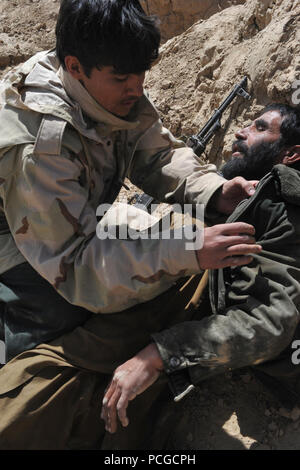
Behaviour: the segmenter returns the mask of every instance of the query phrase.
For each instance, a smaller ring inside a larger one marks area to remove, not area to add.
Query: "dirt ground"
[[[300,421],[300,409],[296,407],[288,409],[256,379],[249,368],[225,374],[205,382],[191,393],[186,399],[184,406],[186,413],[183,421],[179,423],[173,438],[174,448],[182,449],[181,444],[184,430],[189,429],[185,449],[214,450],[295,450],[300,448],[300,437],[299,433]]]
[[[183,405],[186,411],[184,422],[180,422],[172,437],[174,448],[183,449],[237,449],[300,449],[300,411],[297,407],[288,411],[258,380],[251,371],[247,369],[214,378],[204,383],[186,398]],[[25,60],[35,52],[44,49],[54,47],[54,27],[59,0],[0,0],[0,75],[9,68]],[[182,444],[182,430],[186,428],[187,424],[190,431],[185,439],[186,443]]]

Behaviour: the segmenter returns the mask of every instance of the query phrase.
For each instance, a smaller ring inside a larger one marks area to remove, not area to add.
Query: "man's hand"
[[[223,224],[217,225],[204,229],[204,243],[202,249],[196,251],[198,262],[201,269],[217,269],[232,266],[239,266],[249,264],[253,259],[249,254],[260,253],[262,246],[255,244],[255,230],[253,226],[242,222]]]
[[[117,368],[114,373],[112,380],[104,396],[102,405],[101,417],[105,422],[107,431],[111,433],[116,432],[118,419],[125,428],[129,423],[126,411],[129,401],[133,400],[135,397],[143,392],[155,382],[163,369],[163,363],[155,343],[149,345],[132,358]]]
[[[242,200],[247,198],[253,195],[255,191],[258,181],[248,181],[241,177],[237,177],[230,180],[226,181],[220,189],[216,193],[213,197],[211,201],[211,205],[219,212],[228,215],[232,213],[236,207]]]

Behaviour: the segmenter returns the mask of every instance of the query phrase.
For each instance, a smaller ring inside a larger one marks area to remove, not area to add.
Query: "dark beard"
[[[264,142],[253,146],[249,148],[241,141],[233,143],[238,146],[239,151],[245,156],[241,157],[234,157],[224,164],[220,171],[224,177],[229,180],[237,176],[241,176],[248,180],[259,180],[272,170],[273,166],[279,162],[279,155],[283,147],[280,138],[278,141],[271,143]]]

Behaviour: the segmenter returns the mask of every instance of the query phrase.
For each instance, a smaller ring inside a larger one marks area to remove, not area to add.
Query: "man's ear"
[[[300,160],[300,145],[296,145],[287,150],[283,158],[282,163],[286,165],[291,165],[296,162]]]
[[[66,56],[65,59],[65,65],[68,73],[74,78],[78,80],[80,80],[85,77],[84,76],[84,71],[82,66],[77,57],[73,56]]]

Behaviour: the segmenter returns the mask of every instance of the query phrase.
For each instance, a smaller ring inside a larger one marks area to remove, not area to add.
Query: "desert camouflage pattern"
[[[203,203],[206,207],[211,197],[224,181],[217,173],[214,165],[205,164],[183,143],[177,140],[164,128],[154,107],[146,95],[141,98],[126,120],[112,115],[95,102],[82,86],[62,69],[53,50],[39,53],[24,64],[12,71],[1,83],[0,142],[0,194],[3,213],[0,230],[0,273],[27,260],[69,303],[83,307],[94,313],[107,313],[121,311],[133,305],[152,299],[169,288],[178,278],[196,273],[199,269],[194,251],[185,250],[185,239],[99,240],[96,234],[98,220],[95,212],[100,204],[114,202],[126,176],[134,184],[162,202]],[[137,208],[133,219],[143,217]]]

